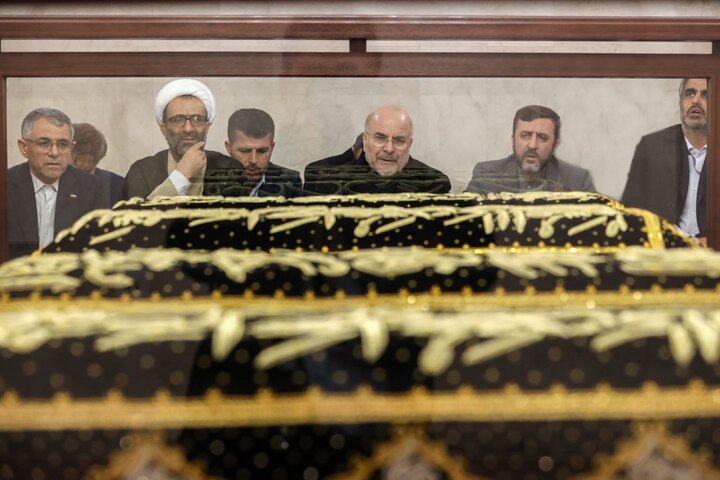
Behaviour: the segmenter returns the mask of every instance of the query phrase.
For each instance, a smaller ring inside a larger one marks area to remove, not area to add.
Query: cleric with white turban
[[[207,150],[205,144],[209,129],[215,118],[215,100],[209,88],[204,83],[194,79],[177,79],[166,84],[158,93],[155,100],[155,117],[169,148],[134,162],[125,178],[125,197],[153,198],[161,196],[203,195],[205,171],[214,171],[223,166],[228,158],[220,153]]]
[[[178,97],[187,95],[195,97],[202,101],[205,107],[210,125],[213,123],[215,115],[215,102],[213,94],[208,87],[204,83],[194,79],[178,79],[168,83],[161,89],[157,95],[155,103],[155,117],[158,124],[163,123],[165,109],[170,102]]]

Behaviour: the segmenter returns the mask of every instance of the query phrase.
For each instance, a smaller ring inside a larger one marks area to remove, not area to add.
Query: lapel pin
[[[77,198],[77,195],[73,193],[71,193],[70,196],[70,198]]]

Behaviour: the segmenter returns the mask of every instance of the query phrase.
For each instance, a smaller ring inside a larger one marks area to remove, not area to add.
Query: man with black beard
[[[233,160],[228,170],[218,170],[205,177],[205,193],[209,195],[238,196],[254,196],[258,197],[275,196],[294,197],[301,192],[301,181],[299,172],[274,164],[271,160],[275,144],[275,125],[271,116],[265,111],[254,108],[244,108],[235,111],[228,120],[226,150]]]
[[[155,115],[161,131],[170,148],[136,161],[132,164],[126,176],[123,191],[125,198],[135,197],[152,198],[158,196],[202,195],[205,173],[225,165],[228,158],[218,152],[206,151],[204,147],[208,131],[215,118],[215,102],[212,93],[204,83],[193,79],[177,79],[164,86],[157,95],[155,105]]]
[[[587,170],[556,158],[554,154],[560,139],[560,116],[548,107],[537,105],[529,105],[517,110],[513,122],[512,143],[513,153],[504,159],[480,162],[474,167],[472,179],[465,190],[469,192],[484,193],[538,191],[579,191],[596,192],[591,173]]]
[[[706,79],[682,79],[679,90],[680,123],[642,137],[635,150],[621,202],[629,206],[647,209],[671,221],[688,234],[697,237],[702,244],[705,240],[706,216],[706,184],[707,170],[705,161],[707,153],[707,99],[708,91]]]

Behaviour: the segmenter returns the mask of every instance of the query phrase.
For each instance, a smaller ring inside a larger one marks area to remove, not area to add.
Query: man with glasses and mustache
[[[316,194],[391,193],[418,192],[435,193],[447,193],[450,189],[450,181],[445,174],[411,157],[410,150],[413,139],[413,122],[409,115],[399,107],[391,105],[384,105],[368,115],[362,137],[362,152],[356,157],[352,152],[326,158],[309,164],[305,170],[305,183],[303,188],[307,193]]]
[[[110,193],[96,177],[70,166],[73,146],[74,127],[71,121],[65,113],[52,108],[39,108],[28,113],[21,124],[21,137],[17,142],[21,154],[28,161],[8,169],[7,175],[7,189],[9,256],[11,258],[29,254],[39,248],[45,248],[61,230],[68,228],[78,219],[90,210],[110,207]]]
[[[519,193],[527,191],[579,191],[596,192],[592,176],[588,170],[571,164],[555,157],[555,151],[560,139],[560,129],[561,123],[559,115],[548,107],[537,105],[529,105],[517,110],[513,122],[512,143],[513,153],[504,159],[480,162],[474,167],[473,176],[465,191],[479,193],[489,193],[508,192]]]
[[[701,243],[705,243],[706,213],[706,165],[708,124],[707,119],[707,79],[682,79],[679,90],[680,124],[643,136],[636,147],[621,201],[628,206],[647,209],[669,220],[691,236],[696,236]]]
[[[215,116],[215,100],[209,88],[202,82],[192,79],[177,79],[164,86],[157,95],[155,103],[155,117],[170,148],[136,161],[132,164],[125,178],[124,191],[124,198],[136,197],[149,198],[160,196],[202,195],[203,191],[205,171],[211,171],[227,162],[227,157],[218,152],[204,150],[207,134]]]

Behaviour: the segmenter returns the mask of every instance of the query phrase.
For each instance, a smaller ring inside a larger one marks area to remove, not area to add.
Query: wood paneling
[[[126,53],[110,52],[106,53],[9,53],[0,55],[0,69],[6,76],[33,77],[139,76],[206,76],[367,77],[584,77],[595,78],[618,77],[647,77],[651,78],[708,76],[711,71],[720,68],[720,56],[711,55],[605,54],[445,53],[247,53],[225,52],[148,52]]]
[[[661,41],[720,40],[720,19],[707,18],[627,17],[558,17],[410,16],[195,16],[181,17],[107,16],[68,17],[62,16],[48,17],[20,16],[0,18],[0,30],[3,38],[121,39],[130,38],[158,38],[263,39],[286,38],[323,39],[349,39],[356,38],[405,40],[409,39],[546,40],[618,40]]]

